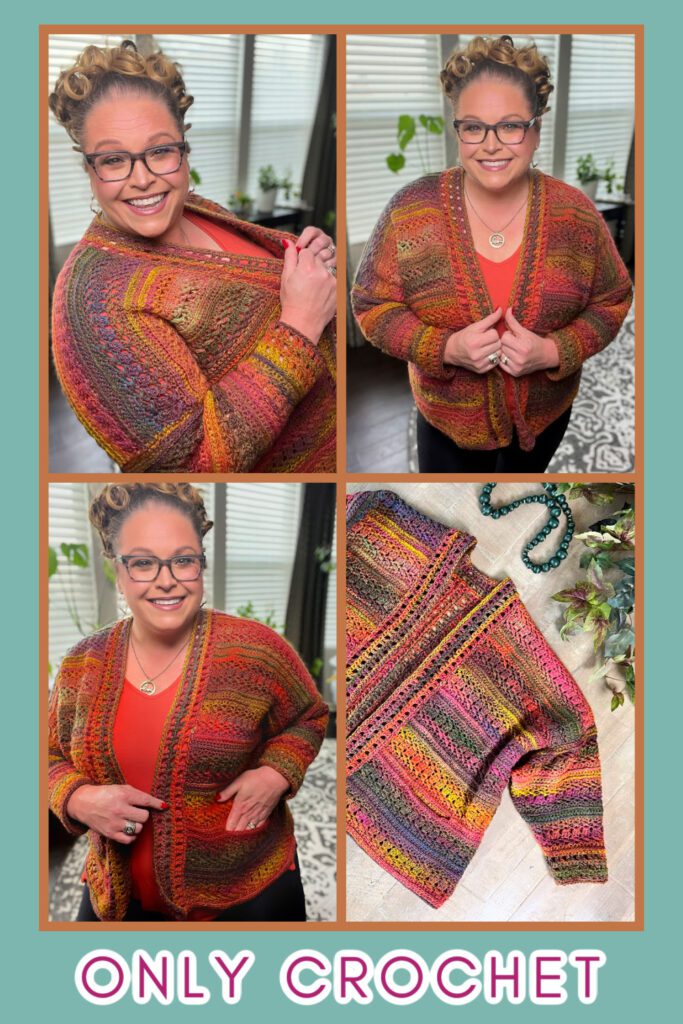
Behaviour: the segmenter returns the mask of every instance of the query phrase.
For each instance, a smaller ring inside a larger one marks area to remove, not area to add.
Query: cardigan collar
[[[143,253],[153,257],[164,257],[179,260],[186,259],[211,263],[224,263],[231,258],[229,253],[168,243],[163,243],[121,231],[111,226],[98,214],[91,223],[84,237],[84,241],[104,246],[109,250],[120,246],[122,250]],[[294,238],[291,234],[242,220],[219,205],[193,193],[186,200],[184,209],[217,221],[225,227],[243,236],[266,249],[270,255],[262,257],[240,254],[240,261],[247,260],[283,259],[282,237]]]
[[[465,172],[461,166],[446,169],[440,176],[439,192],[446,216],[452,243],[449,247],[452,269],[452,276],[458,295],[459,302],[469,304],[473,323],[494,312],[476,252],[466,208],[465,193]],[[547,240],[546,222],[547,192],[546,176],[537,170],[530,173],[528,200],[524,230],[511,295],[510,304],[518,320],[533,322],[538,312],[542,291],[542,278]]]

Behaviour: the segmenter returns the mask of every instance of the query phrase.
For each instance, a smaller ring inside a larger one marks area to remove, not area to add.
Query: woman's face
[[[189,172],[187,160],[184,155],[179,169],[171,174],[158,175],[149,171],[142,160],[135,161],[130,176],[122,181],[102,182],[89,165],[88,170],[93,194],[108,222],[123,231],[152,239],[172,241],[174,232],[180,222],[189,187]],[[85,118],[82,147],[87,154],[123,150],[132,153],[140,153],[157,144],[183,141],[179,128],[165,104],[155,97],[130,93],[113,92],[98,102]]]
[[[175,580],[168,566],[162,566],[154,582],[138,582],[131,580],[125,565],[116,562],[117,583],[129,607],[139,633],[158,636],[182,635],[189,629],[201,605],[203,597],[203,580],[201,575],[194,581],[179,582]],[[184,554],[202,555],[201,542],[189,518],[181,512],[158,502],[151,501],[130,514],[122,524],[116,544],[116,555],[154,555],[163,560]]]
[[[533,155],[539,144],[540,134],[535,125],[528,129],[522,143],[512,145],[500,143],[494,131],[489,131],[482,142],[473,144],[459,141],[460,161],[465,171],[478,186],[492,193],[511,191],[527,176]],[[474,120],[493,125],[508,120],[529,121],[533,115],[522,89],[514,83],[484,77],[474,81],[463,89],[458,99],[455,117],[462,120]]]

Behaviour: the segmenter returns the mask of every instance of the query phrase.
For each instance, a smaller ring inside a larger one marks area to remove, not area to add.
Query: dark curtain
[[[310,222],[335,237],[336,185],[336,42],[334,37],[327,37],[325,59],[320,92],[305,168],[302,186],[302,198],[312,209]]]
[[[633,269],[634,257],[635,207],[630,207],[627,211],[623,237],[621,244],[621,253],[622,257],[629,268]],[[624,180],[624,193],[635,198],[635,140],[632,138]]]
[[[305,484],[302,513],[286,613],[285,635],[299,653],[316,680],[319,690],[322,683],[326,602],[329,578],[329,572],[325,571],[333,536],[336,495],[335,484]]]

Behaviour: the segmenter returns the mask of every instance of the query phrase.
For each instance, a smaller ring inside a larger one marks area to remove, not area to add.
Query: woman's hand
[[[336,278],[323,260],[313,252],[313,244],[298,252],[293,243],[284,241],[285,251],[280,293],[281,305],[281,320],[308,338],[313,344],[317,344],[325,327],[335,314],[337,297]]]
[[[336,268],[337,263],[336,256],[336,248],[331,237],[326,234],[320,229],[313,226],[308,226],[303,231],[295,243],[299,250],[307,249],[319,257],[324,264],[328,267]]]
[[[124,844],[129,844],[133,842],[148,819],[151,810],[166,810],[168,805],[151,795],[128,785],[84,785],[75,790],[69,799],[66,809],[67,814],[105,837]],[[127,821],[135,824],[135,834],[129,835],[124,832]]]
[[[510,308],[505,315],[506,330],[501,337],[501,368],[512,376],[518,377],[540,370],[549,369],[559,365],[559,356],[556,344],[551,338],[544,338],[523,327],[515,318]]]
[[[453,333],[447,340],[444,352],[444,364],[458,366],[479,374],[487,373],[496,365],[497,361],[492,362],[489,357],[500,352],[500,339],[495,325],[502,317],[502,308],[497,308],[492,314],[460,331]]]
[[[225,826],[228,831],[239,831],[258,826],[266,820],[283,795],[289,788],[289,782],[275,769],[265,766],[243,772],[225,789],[217,793],[215,801],[220,802],[235,798]]]

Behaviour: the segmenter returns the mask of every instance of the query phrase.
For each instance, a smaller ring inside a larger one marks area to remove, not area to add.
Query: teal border
[[[676,903],[680,896],[679,794],[673,754],[679,750],[680,669],[675,644],[679,603],[676,564],[680,563],[676,469],[665,471],[665,461],[676,455],[678,435],[680,243],[676,229],[680,204],[679,57],[682,17],[657,0],[644,5],[626,0],[618,5],[579,0],[558,12],[545,2],[523,2],[515,6],[495,0],[480,8],[434,0],[428,7],[398,8],[387,0],[348,0],[339,11],[346,24],[408,24],[428,15],[430,25],[468,24],[478,15],[488,24],[555,25],[563,13],[575,24],[645,24],[645,153],[646,157],[645,320],[645,549],[646,661],[640,674],[645,703],[646,787],[646,916],[644,932],[478,933],[189,933],[42,933],[38,931],[37,852],[38,748],[37,554],[38,520],[38,362],[37,193],[38,24],[103,24],[102,7],[87,3],[39,4],[16,6],[4,24],[4,130],[5,200],[2,220],[5,240],[4,393],[1,405],[6,471],[3,542],[8,552],[23,552],[21,568],[3,575],[5,622],[3,821],[6,872],[2,899],[5,972],[3,1003],[9,1020],[25,1013],[68,1022],[91,1021],[93,1013],[154,1021],[195,1013],[203,1020],[276,1019],[283,1024],[313,1014],[337,1021],[361,1013],[381,1021],[396,1013],[415,1021],[422,1012],[444,1021],[459,1012],[430,996],[399,1011],[378,999],[369,1011],[327,1001],[310,1010],[288,1002],[280,992],[277,977],[280,963],[291,951],[308,946],[332,956],[337,949],[357,947],[376,957],[391,949],[406,946],[429,961],[448,948],[461,947],[481,956],[488,949],[601,948],[608,956],[600,975],[600,996],[593,1006],[580,1006],[574,997],[552,1011],[558,1021],[640,1022],[654,1011],[667,1018],[677,1006],[674,955],[680,944]],[[94,1009],[79,997],[72,981],[75,964],[86,951],[110,946],[128,958],[133,949],[194,949],[206,980],[209,949],[252,949],[257,956],[239,1006],[225,1006],[212,982],[212,1001],[204,1008],[137,1006],[127,997],[111,1008]],[[240,13],[234,5],[170,0],[153,12],[124,1],[106,10],[111,22],[226,23]],[[289,5],[263,0],[250,13],[258,24],[334,24],[335,11],[311,0]],[[478,1001],[460,1009],[472,1021],[520,1019],[546,1012],[529,1004],[491,1006]]]

